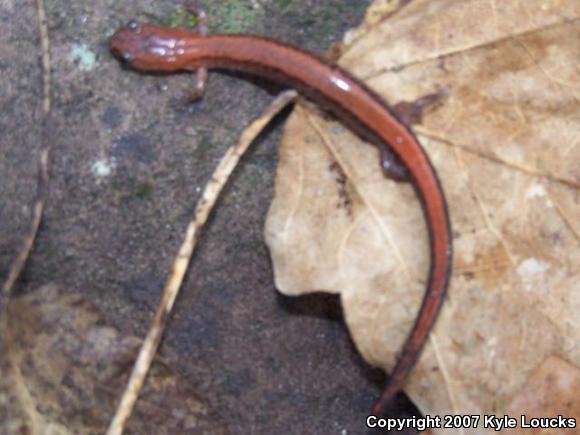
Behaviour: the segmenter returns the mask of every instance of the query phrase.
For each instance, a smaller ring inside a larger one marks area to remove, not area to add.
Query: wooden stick
[[[2,290],[0,294],[0,306],[5,305],[11,294],[15,283],[20,276],[29,257],[36,238],[42,217],[48,191],[49,175],[49,165],[51,146],[49,139],[49,116],[51,109],[51,82],[50,49],[44,0],[37,0],[37,13],[39,34],[42,53],[43,97],[41,131],[41,141],[39,155],[36,195],[34,202],[29,230],[21,248],[11,265],[6,279],[2,286]],[[5,299],[4,304],[1,299]]]
[[[107,431],[107,435],[122,435],[127,420],[131,414],[165,329],[167,321],[178,293],[188,266],[201,229],[217,200],[222,189],[238,163],[241,157],[247,150],[255,138],[273,118],[285,107],[295,99],[298,94],[294,91],[286,91],[278,96],[260,117],[255,120],[242,133],[237,144],[228,150],[217,167],[205,188],[197,205],[193,218],[187,228],[185,237],[172,266],[171,271],[166,282],[158,308],[148,333],[143,343],[127,385],[115,414]]]
[[[14,393],[17,399],[11,406],[19,405],[26,419],[26,423],[23,427],[31,433],[38,433],[41,429],[39,425],[40,419],[36,403],[25,382],[14,348],[15,339],[10,328],[8,316],[8,307],[15,283],[20,276],[29,257],[36,238],[42,217],[48,191],[49,177],[49,164],[51,147],[49,131],[49,117],[51,110],[51,80],[50,49],[44,0],[36,0],[37,21],[42,57],[41,61],[43,82],[42,118],[41,123],[41,139],[39,153],[36,193],[33,205],[30,226],[24,242],[10,266],[9,271],[0,291],[0,355],[6,357],[6,362],[4,376],[12,379]]]

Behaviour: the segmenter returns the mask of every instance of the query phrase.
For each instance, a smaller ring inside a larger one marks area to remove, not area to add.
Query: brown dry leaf
[[[0,434],[22,433],[45,434],[97,434],[104,433],[140,344],[137,337],[121,337],[115,329],[104,324],[102,316],[95,305],[75,295],[65,294],[55,286],[49,285],[27,295],[13,299],[9,307],[8,320],[10,327],[2,329],[0,362]],[[207,407],[166,364],[157,362],[149,376],[145,390],[137,405],[135,415],[128,424],[128,433],[148,433],[155,427],[155,433],[180,433],[221,434],[227,432],[216,416],[211,415]]]
[[[530,378],[525,387],[521,390],[508,407],[508,415],[520,416],[525,414],[528,425],[531,419],[527,417],[531,415],[542,418],[553,418],[559,415],[580,417],[580,401],[577,396],[580,389],[580,369],[556,357],[549,357]],[[526,432],[532,435],[545,433],[545,429],[532,427]],[[551,431],[550,434],[570,434],[571,430]],[[578,421],[576,421],[576,429],[579,430]]]
[[[404,3],[398,11],[382,10],[383,20],[374,19],[351,34],[340,63],[393,104],[445,90],[446,97],[423,114],[422,123],[413,127],[440,175],[449,204],[454,235],[454,265],[449,296],[429,342],[405,390],[425,414],[503,414],[530,381],[533,372],[555,354],[580,368],[580,204],[578,187],[580,183],[580,2],[565,0],[491,2],[475,0],[418,0]],[[416,315],[424,290],[429,261],[424,217],[411,187],[382,178],[376,148],[365,146],[336,122],[326,122],[307,107],[298,109],[289,123],[281,150],[275,197],[265,230],[273,261],[278,289],[289,295],[317,290],[340,293],[346,320],[358,348],[366,360],[389,371]],[[580,400],[570,392],[570,401]]]

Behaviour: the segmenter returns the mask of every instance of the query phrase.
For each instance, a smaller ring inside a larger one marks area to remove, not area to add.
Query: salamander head
[[[195,35],[184,29],[163,27],[151,24],[141,24],[134,20],[132,20],[110,37],[109,44],[112,53],[121,61],[138,70],[147,71],[172,71],[183,69],[187,62],[186,52],[188,41]]]

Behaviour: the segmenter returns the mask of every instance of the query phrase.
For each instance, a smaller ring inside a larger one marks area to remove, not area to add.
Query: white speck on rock
[[[78,66],[81,71],[91,71],[95,67],[96,63],[96,56],[94,52],[90,50],[88,45],[84,44],[74,44],[72,49],[69,55],[69,60]]]
[[[93,175],[97,178],[97,182],[101,182],[101,179],[105,178],[111,175],[112,171],[115,166],[114,160],[101,159],[96,161],[92,164],[90,169]]]

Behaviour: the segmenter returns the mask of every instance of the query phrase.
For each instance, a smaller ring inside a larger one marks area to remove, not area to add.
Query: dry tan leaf
[[[340,63],[392,103],[415,100],[441,90],[447,93],[443,101],[423,114],[422,124],[413,127],[440,174],[449,204],[454,234],[454,269],[448,298],[431,338],[407,386],[407,392],[425,414],[504,414],[537,367],[556,354],[580,368],[580,218],[579,186],[580,182],[580,43],[580,2],[557,0],[494,2],[470,0],[415,0],[373,25],[364,25],[351,35]],[[369,363],[390,369],[417,312],[424,291],[429,259],[423,214],[410,186],[382,179],[375,147],[363,146],[337,123],[324,121],[308,108],[298,109],[288,125],[281,151],[275,196],[265,230],[273,261],[278,289],[289,295],[318,290],[340,293],[348,326],[359,350]]]
[[[513,416],[525,416],[525,424],[532,426],[525,432],[533,435],[547,432],[544,428],[536,427],[532,419],[552,419],[561,416],[580,416],[580,397],[578,393],[580,389],[580,369],[557,357],[549,357],[532,376],[526,385],[514,399],[508,408],[508,413]],[[550,434],[568,434],[572,432],[568,429],[554,430]],[[580,431],[577,419],[575,423],[577,431]],[[520,426],[522,420],[520,417]]]
[[[2,330],[0,361],[0,413],[0,434],[22,433],[45,434],[91,434],[104,433],[140,343],[137,337],[121,337],[115,329],[104,324],[102,316],[96,306],[78,296],[65,294],[52,284],[11,301],[8,318],[10,327]],[[190,391],[168,365],[158,363],[153,365],[144,394],[137,407],[135,418],[128,424],[130,433],[148,433],[154,426],[157,433],[182,433],[187,432],[219,434],[226,432],[215,415],[211,415],[206,405]]]

